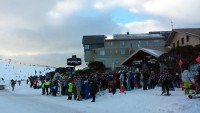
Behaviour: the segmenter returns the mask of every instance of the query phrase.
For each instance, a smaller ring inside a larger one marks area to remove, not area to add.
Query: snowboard
[[[200,98],[200,96],[198,95],[188,95],[188,98],[191,99]]]

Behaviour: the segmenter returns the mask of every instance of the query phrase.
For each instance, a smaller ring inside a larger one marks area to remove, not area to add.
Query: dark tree
[[[64,67],[58,67],[60,68],[56,68],[55,73],[59,72],[57,73],[64,73],[62,74],[66,73],[67,69]]]
[[[88,65],[88,66],[91,71],[95,71],[96,73],[96,71],[100,72],[104,72],[106,68],[105,69],[105,65],[101,62],[97,61],[92,61],[94,62],[90,62]]]
[[[171,49],[169,52],[162,55],[158,58],[158,61],[165,64],[171,71],[174,75],[178,69],[180,72],[179,60],[182,59],[183,64],[181,65],[183,66],[181,66],[183,70],[186,68],[187,68],[191,65],[197,63],[195,60],[198,56],[200,51],[200,46],[195,46],[195,47],[187,45],[188,46],[182,46],[175,48]]]
[[[87,69],[83,70],[77,70],[76,73],[81,75],[85,74],[89,74],[90,73],[90,69]]]

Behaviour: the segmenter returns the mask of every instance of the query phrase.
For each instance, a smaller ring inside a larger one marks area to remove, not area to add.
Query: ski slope
[[[3,83],[2,78],[4,78],[4,81],[9,81],[12,79],[17,80],[26,80],[29,76],[34,75],[43,75],[48,72],[53,71],[56,69],[43,66],[45,67],[39,66],[32,66],[18,65],[10,64],[0,61],[0,84],[4,84],[4,82]]]

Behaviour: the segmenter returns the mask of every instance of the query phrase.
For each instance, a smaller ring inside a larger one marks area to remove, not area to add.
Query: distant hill
[[[29,77],[27,76],[36,75],[43,75],[47,73],[48,72],[55,71],[55,68],[48,67],[42,66],[31,66],[19,65],[9,64],[2,61],[0,61],[0,85],[2,82],[2,78],[4,78],[4,81],[8,81],[12,79],[17,80],[26,79]]]

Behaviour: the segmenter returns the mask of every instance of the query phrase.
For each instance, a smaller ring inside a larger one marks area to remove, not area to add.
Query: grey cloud
[[[56,2],[47,0],[43,1],[38,1],[36,2],[32,0],[28,2],[25,0],[11,2],[13,1],[9,0],[6,2],[0,1],[0,4],[2,3],[5,5],[0,5],[1,8],[0,9],[4,9],[6,11],[1,10],[0,13],[2,13],[4,17],[5,24],[10,24],[5,18],[9,18],[12,22],[16,18],[18,19],[13,23],[16,25],[11,25],[7,27],[0,25],[0,29],[4,29],[0,33],[1,42],[0,43],[0,48],[1,48],[7,51],[15,53],[19,52],[23,54],[12,56],[8,57],[14,59],[17,61],[23,62],[29,64],[39,64],[59,66],[66,66],[65,60],[75,54],[83,60],[83,56],[82,35],[103,35],[112,34],[121,30],[119,26],[111,20],[109,13],[104,14],[100,14],[96,17],[90,17],[73,14],[69,16],[63,16],[61,20],[57,23],[58,20],[53,19],[48,16],[48,12],[55,6]],[[26,52],[33,53],[39,53],[35,55],[27,55]],[[19,2],[25,2],[23,3],[17,3]],[[19,26],[25,24],[21,27]]]
[[[69,53],[65,52],[67,53],[53,53],[43,54],[30,56],[26,55],[28,56],[21,56],[13,57],[9,58],[12,59],[12,63],[17,62],[18,64],[20,63],[24,65],[45,65],[49,66],[62,67],[66,67],[67,65],[67,58],[71,58],[72,56],[70,52]],[[81,50],[77,51],[74,51],[74,54],[72,55],[77,55],[77,57],[82,58],[83,61],[82,53],[83,55],[83,53],[79,51]],[[83,63],[83,67],[85,65],[84,61]]]

